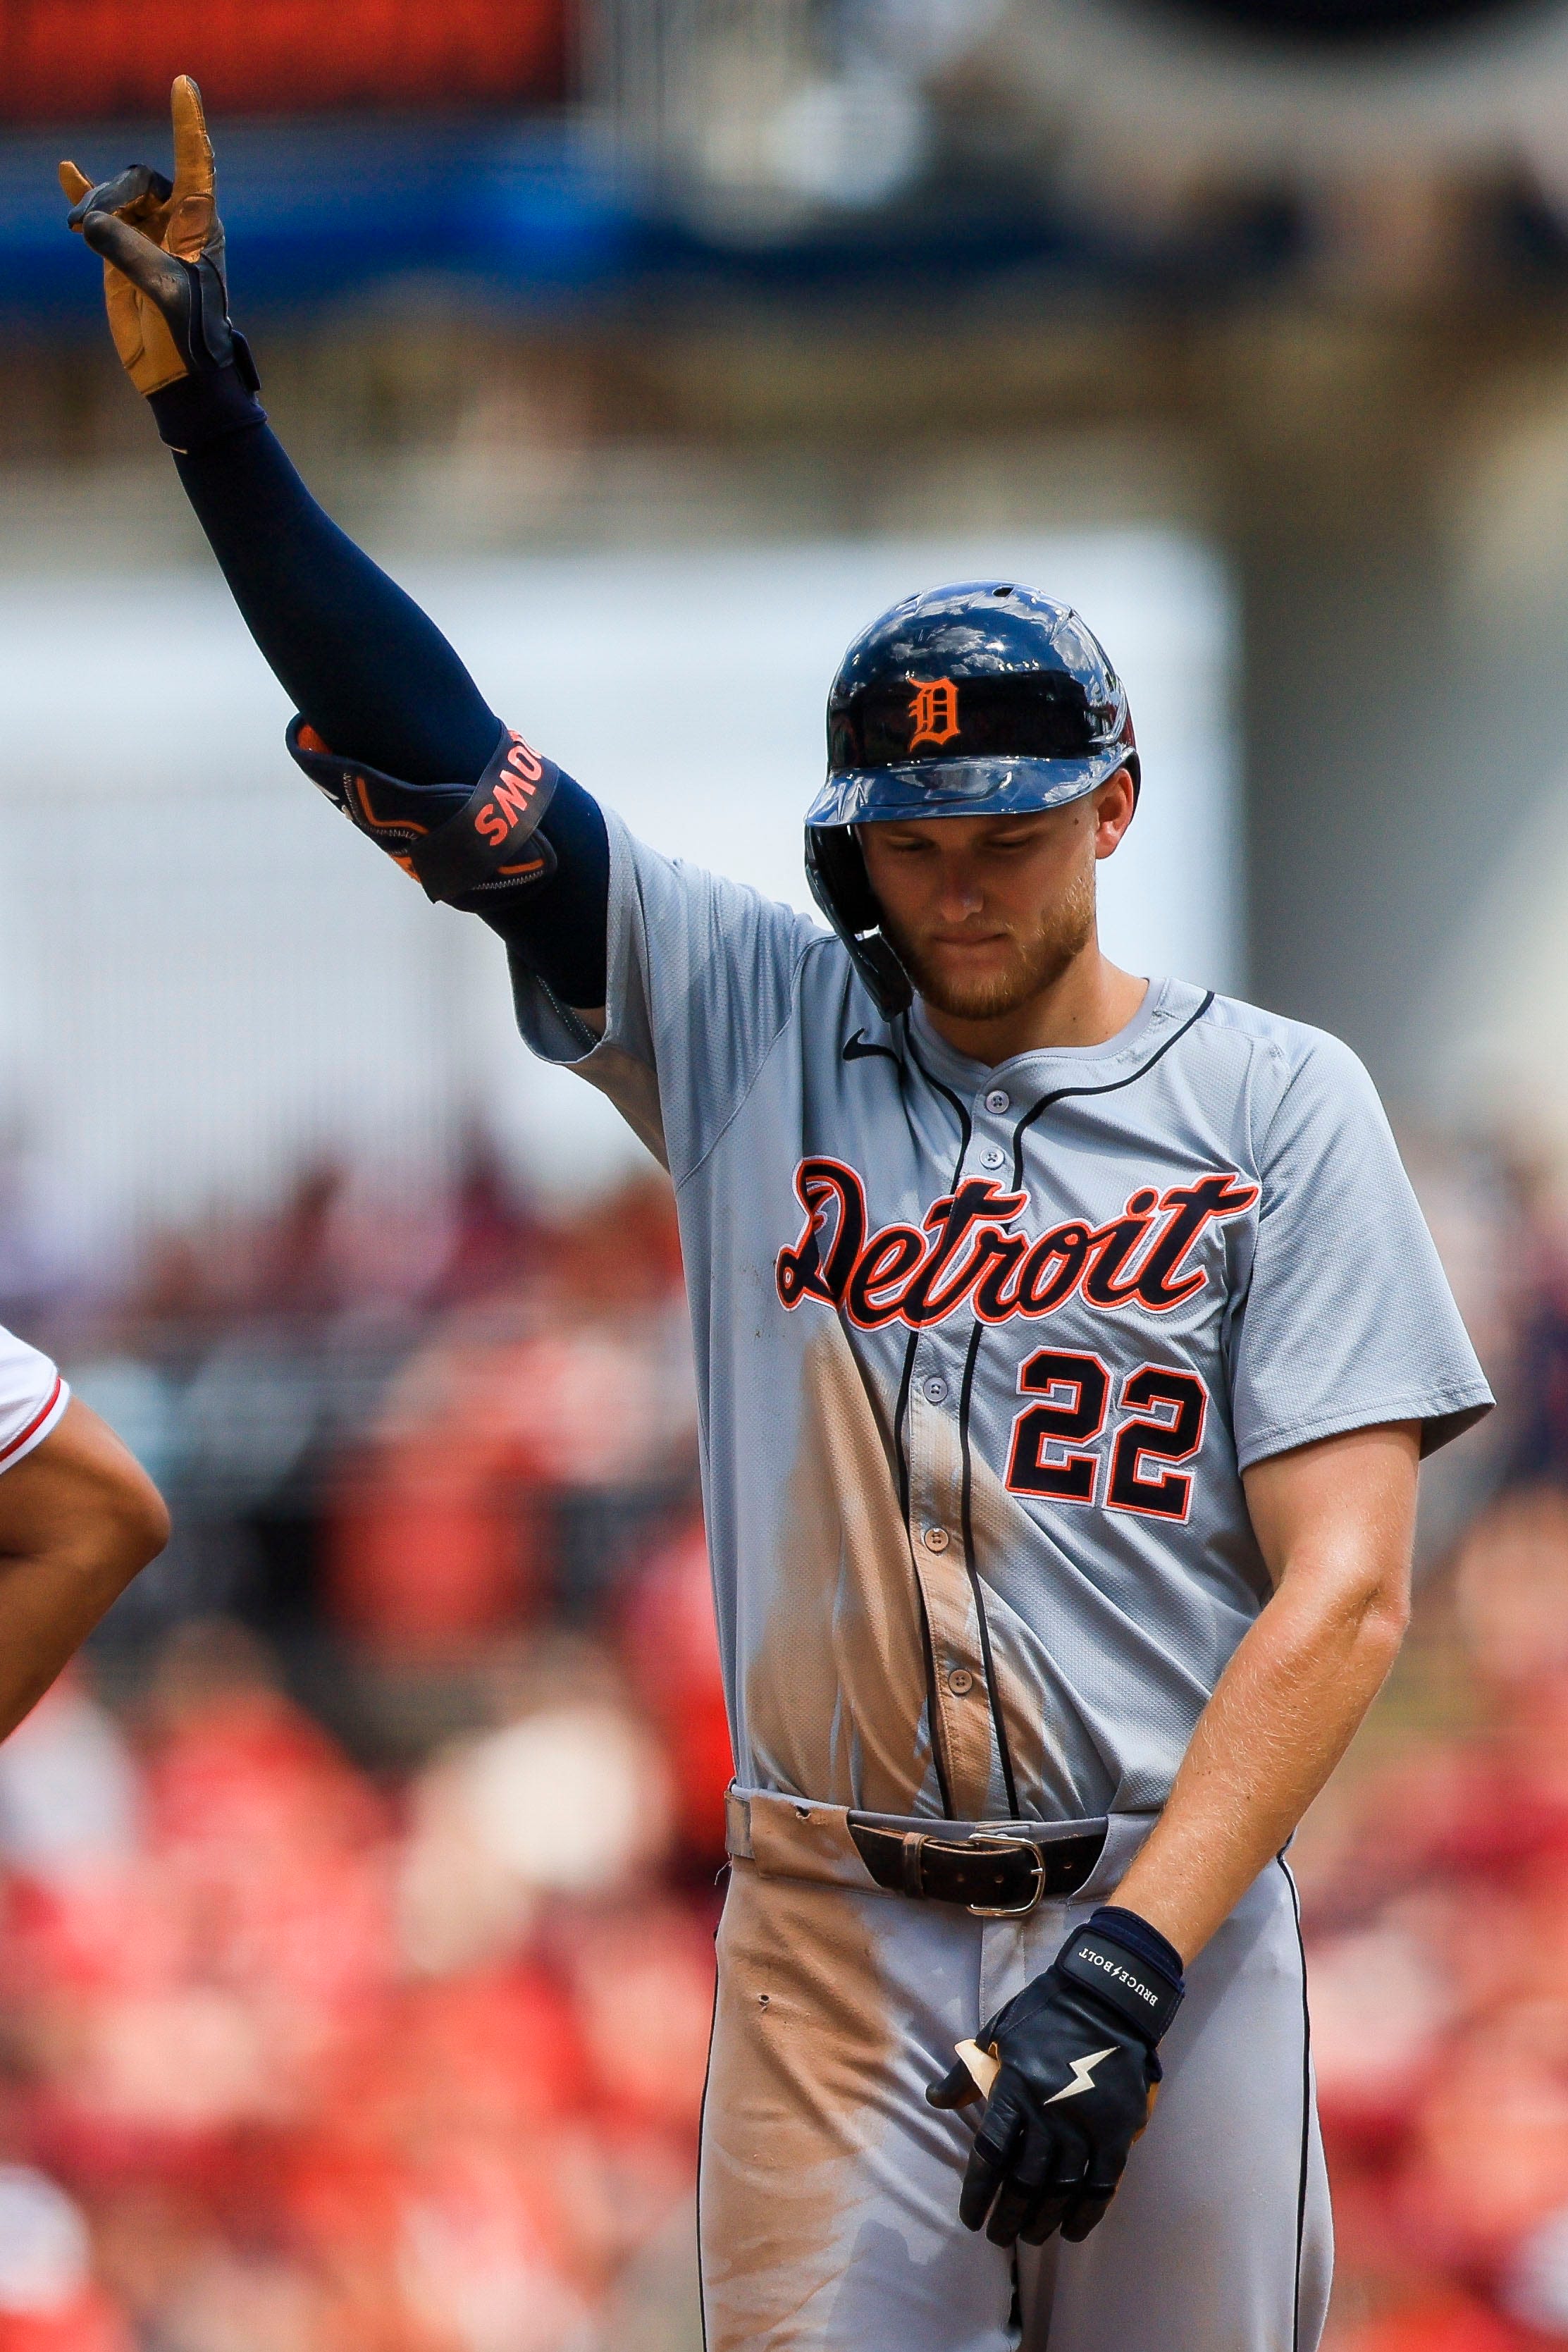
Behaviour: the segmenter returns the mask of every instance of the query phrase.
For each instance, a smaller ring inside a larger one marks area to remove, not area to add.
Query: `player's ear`
[[[1130,772],[1124,768],[1099,788],[1094,796],[1095,818],[1095,857],[1102,859],[1113,854],[1131,823],[1136,804],[1136,793]]]

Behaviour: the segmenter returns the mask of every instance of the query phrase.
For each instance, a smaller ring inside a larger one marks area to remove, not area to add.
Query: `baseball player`
[[[266,426],[248,351],[229,322],[211,157],[193,85],[175,84],[175,179],[139,166],[101,186],[62,166],[72,223],[105,259],[110,324],[254,634],[296,703],[289,748],[331,801],[439,899],[476,910],[506,938],[524,1038],[606,1092],[670,1171],[680,1212],[702,1405],[706,1514],[737,1769],[699,2193],[705,2315],[710,2352],[1304,2352],[1318,2342],[1328,2291],[1331,2222],[1312,2100],[1301,1941],[1284,1848],[1387,1672],[1404,1627],[1417,1463],[1491,1402],[1367,1077],[1334,1039],[1192,985],[1116,970],[1097,945],[1093,877],[1133,821],[1141,776],[1124,685],[1077,614],[1017,581],[984,581],[910,596],[856,639],[831,692],[829,774],[807,820],[807,868],[829,928],[652,851],[493,713],[433,625],[317,509]]]

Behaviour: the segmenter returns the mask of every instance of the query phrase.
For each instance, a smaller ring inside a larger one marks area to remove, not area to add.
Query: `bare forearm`
[[[0,1477],[0,1738],[16,1727],[139,1570],[160,1552],[169,1535],[166,1510],[154,1486],[113,1433],[78,1400],[73,1400],[57,1428],[34,1453]]]
[[[1337,1610],[1327,1621],[1311,1597],[1281,1591],[1244,1639],[1200,1719],[1160,1822],[1134,1864],[1114,1899],[1149,1920],[1189,1960],[1204,1946],[1263,1866],[1282,1848],[1340,1759],[1392,1665],[1403,1624],[1376,1607]]]
[[[1267,1461],[1246,1474],[1248,1504],[1262,1557],[1276,1584],[1275,1593],[1238,1648],[1198,1722],[1161,1821],[1127,1873],[1116,1899],[1155,1926],[1189,1960],[1201,1949],[1263,1866],[1281,1851],[1340,1759],[1394,1663],[1407,1614],[1419,1431],[1413,1423],[1358,1430]]]
[[[64,1557],[0,1560],[0,1739],[8,1735],[38,1701],[146,1559],[123,1550],[72,1559]]]

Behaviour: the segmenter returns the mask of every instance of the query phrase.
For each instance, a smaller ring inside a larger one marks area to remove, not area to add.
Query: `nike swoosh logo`
[[[882,1056],[892,1061],[897,1066],[900,1062],[900,1056],[885,1045],[865,1041],[864,1028],[857,1031],[842,1048],[842,1059],[847,1062],[857,1059]]]
[[[1104,2060],[1114,2053],[1114,2045],[1071,2062],[1071,2082],[1043,2104],[1048,2105],[1056,2104],[1086,2093],[1097,2087],[1093,2081],[1093,2069]]]

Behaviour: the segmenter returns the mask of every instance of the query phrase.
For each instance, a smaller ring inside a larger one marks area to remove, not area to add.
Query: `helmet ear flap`
[[[909,979],[883,930],[881,910],[871,887],[863,854],[852,826],[806,826],[805,860],[808,878],[815,901],[849,951],[883,1018],[890,1021],[909,1008],[914,997]]]

